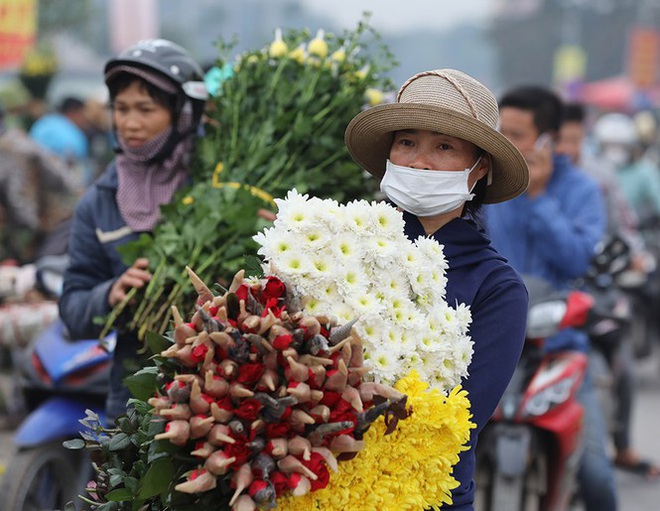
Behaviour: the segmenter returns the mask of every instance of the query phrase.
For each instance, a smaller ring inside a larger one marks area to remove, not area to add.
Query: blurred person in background
[[[132,289],[143,287],[151,278],[148,259],[139,258],[128,267],[117,249],[154,229],[160,217],[160,206],[171,201],[175,192],[187,182],[193,146],[208,95],[203,80],[203,71],[186,50],[168,40],[156,39],[143,41],[128,48],[106,63],[104,75],[110,98],[113,129],[116,137],[118,154],[102,175],[87,191],[76,209],[70,240],[70,265],[64,276],[64,289],[59,301],[60,315],[73,338],[94,338],[100,335],[102,328],[94,319],[106,316]],[[125,412],[130,393],[123,383],[124,376],[135,371],[139,363],[137,331],[122,331],[117,338],[106,410],[109,423]]]
[[[565,106],[556,152],[567,155],[573,163],[597,181],[601,187],[607,211],[607,230],[610,234],[622,237],[628,244],[632,252],[630,269],[648,274],[655,265],[652,255],[646,251],[645,244],[638,231],[638,223],[636,215],[628,203],[621,190],[614,168],[607,162],[584,150],[586,133],[584,105],[576,103],[570,103]],[[616,395],[615,423],[612,436],[615,450],[614,464],[618,468],[650,478],[660,477],[660,469],[650,461],[643,459],[639,452],[632,447],[631,438],[632,413],[635,391],[635,362],[632,341],[628,336],[609,358],[612,373],[615,377],[613,390]]]
[[[77,97],[70,96],[63,99],[55,112],[44,115],[33,124],[29,132],[30,137],[45,148],[62,158],[73,169],[80,174],[81,181],[86,188],[90,183],[90,174],[88,169],[89,145],[86,133],[89,124],[85,112],[85,103]]]
[[[45,255],[55,255],[66,253],[67,233],[67,222],[71,219],[76,202],[79,196],[79,184],[63,161],[29,138],[21,129],[4,127],[4,113],[0,111],[0,261],[10,260],[17,266],[28,264]]]
[[[620,113],[609,113],[600,117],[594,125],[592,133],[596,148],[596,154],[605,160],[616,169],[616,174],[622,190],[629,203],[634,209],[639,219],[642,232],[648,224],[656,223],[660,216],[660,170],[648,159],[642,157],[641,146],[634,120],[630,116]]]
[[[629,203],[620,186],[615,169],[608,161],[588,150],[587,145],[586,111],[584,105],[577,103],[568,103],[564,105],[562,121],[556,148],[557,154],[563,154],[569,157],[573,165],[584,171],[599,184],[604,198],[607,214],[607,232],[622,236],[629,245],[634,254],[632,263],[634,268],[642,268],[646,266],[646,259],[647,255],[644,242],[639,232],[639,221],[636,213]]]
[[[558,96],[546,88],[533,86],[523,86],[507,91],[499,102],[500,118],[500,130],[520,151],[527,161],[530,171],[530,183],[526,192],[513,200],[487,207],[487,228],[494,246],[518,272],[543,279],[558,290],[570,289],[574,280],[586,273],[597,244],[604,236],[606,225],[606,214],[598,184],[573,166],[568,157],[556,153],[555,148],[562,118],[562,103]],[[584,448],[578,472],[579,489],[587,511],[615,511],[617,507],[614,471],[607,451],[608,439],[606,426],[588,367],[577,397],[584,409]],[[548,351],[571,349],[587,352],[590,348],[587,334],[573,329],[566,329],[546,340],[545,347]]]
[[[84,111],[87,122],[86,135],[88,139],[90,158],[90,183],[98,177],[112,160],[115,155],[114,150],[115,142],[112,132],[112,121],[111,114],[108,103],[108,95],[106,89],[103,93],[99,93],[90,95],[85,102],[85,107]]]

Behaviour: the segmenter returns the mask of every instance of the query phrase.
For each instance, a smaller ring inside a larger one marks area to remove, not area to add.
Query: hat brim
[[[358,114],[348,125],[345,132],[345,142],[353,159],[366,170],[379,179],[383,177],[393,138],[393,132],[405,129],[427,130],[457,137],[473,143],[490,154],[492,158],[492,183],[487,187],[484,199],[484,203],[496,203],[512,199],[525,191],[529,183],[529,171],[526,161],[516,147],[500,133],[474,118],[449,109],[424,104],[408,103],[390,103],[373,107]]]

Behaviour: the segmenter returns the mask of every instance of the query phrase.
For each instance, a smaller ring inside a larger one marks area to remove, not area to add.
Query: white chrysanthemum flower
[[[384,327],[383,322],[378,318],[372,317],[370,318],[357,316],[360,318],[354,326],[355,330],[360,339],[362,340],[364,347],[368,349],[375,345],[379,345],[386,344],[386,340],[388,332]]]
[[[284,275],[292,277],[298,275],[306,274],[310,269],[308,260],[304,254],[292,250],[288,250],[275,259],[278,268]]]
[[[401,374],[402,362],[397,352],[388,345],[381,344],[372,347],[365,352],[365,360],[369,362],[376,381],[388,382],[392,382],[396,376]]]
[[[295,236],[284,230],[272,227],[253,236],[254,241],[262,247],[258,249],[258,254],[262,256],[267,260],[276,259],[282,254],[293,249],[298,242]]]
[[[309,268],[310,278],[317,280],[321,280],[324,282],[334,280],[334,277],[339,270],[339,266],[332,254],[323,252],[318,252],[310,255],[307,259],[307,267]]]
[[[364,242],[364,248],[370,260],[371,260],[379,267],[383,268],[391,265],[391,261],[397,253],[399,245],[390,238],[380,235],[371,235]]]
[[[394,207],[385,202],[372,202],[371,206],[373,213],[375,229],[376,234],[382,235],[388,237],[394,238],[403,236],[405,224],[402,213]]]
[[[362,241],[351,233],[343,232],[336,236],[334,240],[331,243],[331,249],[337,260],[346,263],[351,262],[354,264],[361,262],[359,260],[362,254]]]
[[[358,266],[346,266],[344,265],[337,268],[336,281],[340,290],[344,295],[353,296],[364,293],[367,288],[369,283],[362,269]]]
[[[360,201],[353,201],[346,205],[344,212],[345,223],[349,229],[360,235],[373,231],[375,222],[373,213],[368,202],[362,200]]]
[[[344,324],[349,322],[356,318],[356,316],[351,308],[347,306],[345,302],[341,301],[332,304],[331,315],[336,317],[339,324]]]
[[[456,305],[456,317],[459,322],[467,328],[471,324],[472,320],[471,312],[470,307],[462,303]]]
[[[366,320],[376,317],[377,318],[381,316],[383,311],[383,306],[377,298],[366,287],[363,292],[351,294],[347,299],[347,305],[352,308],[357,316]]]
[[[448,265],[444,253],[444,247],[431,237],[419,237],[415,242],[415,244],[423,255],[427,257],[431,261],[433,265],[444,271],[448,268]]]
[[[407,298],[411,296],[411,289],[407,277],[399,271],[392,271],[390,272],[383,272],[380,279],[379,286],[383,291],[386,296],[397,296],[403,298]]]

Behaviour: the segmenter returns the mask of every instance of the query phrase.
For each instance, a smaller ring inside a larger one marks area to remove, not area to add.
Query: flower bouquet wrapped
[[[273,226],[255,237],[265,262],[254,269],[261,275],[248,277],[240,270],[226,291],[216,296],[192,270],[187,270],[198,296],[192,318],[186,322],[174,308],[174,328],[165,336],[147,334],[156,365],[142,369],[127,381],[136,398],[127,416],[117,419],[117,429],[106,430],[93,415],[82,421],[93,431],[82,433],[87,443],[99,449],[98,475],[87,501],[100,510],[120,509],[183,510],[197,508],[244,510],[261,509],[301,510],[336,509],[412,510],[441,507],[457,484],[450,473],[470,435],[469,400],[457,384],[466,373],[472,351],[467,331],[471,316],[466,306],[449,307],[444,301],[445,281],[442,248],[430,240],[409,241],[404,237],[402,215],[389,205],[355,200],[345,205],[292,192],[278,202],[279,214]]]

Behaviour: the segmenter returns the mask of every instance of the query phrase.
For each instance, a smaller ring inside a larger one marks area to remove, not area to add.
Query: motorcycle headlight
[[[525,406],[524,411],[526,416],[539,416],[545,414],[552,408],[566,401],[570,395],[573,386],[575,382],[575,376],[563,379],[554,384],[543,389],[529,399]]]

